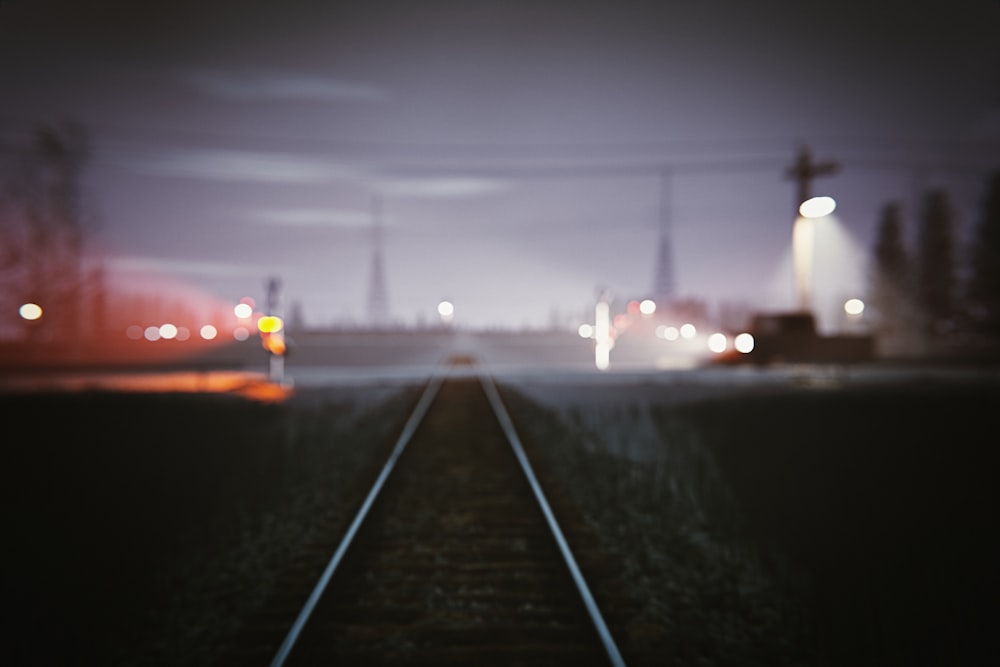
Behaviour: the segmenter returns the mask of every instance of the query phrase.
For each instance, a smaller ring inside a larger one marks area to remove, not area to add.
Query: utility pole
[[[800,149],[793,164],[787,170],[787,176],[796,182],[797,187],[793,228],[792,248],[796,290],[799,309],[804,312],[811,311],[811,289],[814,247],[815,221],[800,214],[799,210],[802,204],[812,197],[811,185],[815,178],[836,173],[841,166],[835,161],[815,162],[808,147],[803,145]]]
[[[810,149],[804,144],[800,149],[793,164],[789,167],[786,173],[788,177],[797,183],[796,214],[801,204],[812,197],[811,184],[816,177],[835,174],[839,171],[840,165],[837,161],[814,162]]]
[[[375,328],[387,327],[389,319],[388,304],[383,256],[382,217],[382,202],[380,194],[376,194],[372,202],[373,224],[371,268],[368,299],[368,306],[369,324]]]
[[[672,240],[672,205],[673,171],[670,167],[663,167],[660,171],[660,200],[659,245],[655,268],[653,294],[658,306],[665,310],[675,302],[675,285]]]
[[[280,384],[284,382],[284,332],[279,328],[278,330],[267,334],[278,338],[281,344],[279,348],[268,348],[269,368],[269,377],[270,381]],[[278,318],[280,322],[283,316],[281,301],[281,282],[278,277],[273,276],[268,278],[265,284],[267,291],[267,308],[269,316]]]

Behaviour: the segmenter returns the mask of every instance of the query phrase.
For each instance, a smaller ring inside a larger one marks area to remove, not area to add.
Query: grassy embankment
[[[346,394],[327,399],[270,404],[217,395],[91,393],[6,395],[0,404],[7,435],[4,446],[2,585],[5,604],[5,652],[17,664],[210,665],[247,612],[264,599],[279,569],[310,538],[317,515],[338,510],[348,486],[382,454],[379,448],[395,424],[394,414],[405,414],[412,395],[405,390],[371,406]]]
[[[999,540],[996,529],[1000,386],[944,384],[812,390],[794,388],[691,402],[656,402],[603,411],[592,406],[566,410],[561,418],[515,398],[525,429],[600,533],[633,599],[619,632],[630,664],[808,664],[905,665],[972,664],[972,656],[990,647],[990,630],[997,622]]]

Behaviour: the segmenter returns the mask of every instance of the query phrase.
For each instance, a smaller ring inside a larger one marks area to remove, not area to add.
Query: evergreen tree
[[[978,332],[1000,341],[1000,168],[989,178],[979,220],[972,239],[971,258],[971,273],[967,294],[970,306],[970,315],[973,325]]]
[[[958,284],[954,214],[947,193],[939,188],[926,193],[922,208],[918,238],[917,259],[917,295],[925,332],[932,337],[940,337],[952,332],[955,328],[957,311]]]
[[[914,315],[911,260],[906,247],[902,213],[898,203],[892,202],[883,206],[877,228],[877,236],[873,251],[873,263],[869,298],[878,317],[874,330],[883,352],[890,355],[914,353],[913,343],[916,326]]]

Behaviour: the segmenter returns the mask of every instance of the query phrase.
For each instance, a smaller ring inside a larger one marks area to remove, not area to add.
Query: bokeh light
[[[159,337],[166,340],[171,340],[177,337],[178,331],[177,327],[171,323],[165,323],[159,327]]]
[[[707,343],[709,350],[715,353],[721,353],[725,351],[728,343],[726,335],[722,333],[717,332],[710,335],[707,340]]]
[[[694,337],[697,333],[697,329],[693,324],[689,323],[684,323],[680,328],[679,332],[681,336],[686,339],[690,339]]]
[[[661,325],[656,328],[656,332],[657,337],[670,341],[676,341],[679,336],[679,331],[676,326],[665,325]]]
[[[144,335],[145,339],[151,342],[154,342],[160,339],[160,328],[157,326],[147,326],[144,331]]]
[[[42,315],[42,308],[38,305],[34,303],[25,303],[19,307],[18,311],[21,318],[25,320],[32,321],[40,319]]]
[[[447,300],[443,300],[438,305],[437,310],[443,322],[449,322],[454,318],[454,304]]]
[[[751,352],[754,348],[754,337],[749,333],[745,332],[737,335],[734,340],[734,346],[737,351],[745,354]]]
[[[585,323],[578,326],[578,333],[581,338],[593,338],[594,329],[592,325]]]
[[[864,311],[865,305],[863,301],[857,298],[853,298],[846,301],[844,305],[844,310],[848,315],[855,316],[861,315]]]
[[[234,328],[233,335],[234,339],[238,341],[246,341],[250,335],[250,331],[245,327],[240,327]]]
[[[803,217],[810,218],[815,218],[824,217],[833,213],[836,207],[836,203],[833,198],[826,196],[817,196],[802,202],[799,208],[799,212]]]
[[[283,321],[280,317],[274,316],[263,316],[258,321],[257,325],[260,332],[265,333],[276,333],[282,330],[283,326]]]
[[[207,340],[211,340],[215,339],[218,334],[216,327],[210,324],[206,324],[201,327],[199,332],[202,339]]]
[[[247,303],[241,302],[234,307],[233,311],[236,316],[241,319],[246,319],[250,318],[253,312],[253,307]]]
[[[655,302],[649,299],[647,299],[642,301],[639,305],[639,309],[641,314],[646,315],[652,315],[656,311],[656,306]]]

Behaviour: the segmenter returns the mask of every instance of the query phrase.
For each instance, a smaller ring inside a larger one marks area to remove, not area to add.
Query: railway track
[[[432,378],[360,509],[314,585],[270,663],[274,667],[324,664],[489,665],[620,665],[624,663],[527,458],[493,381],[482,374]]]

